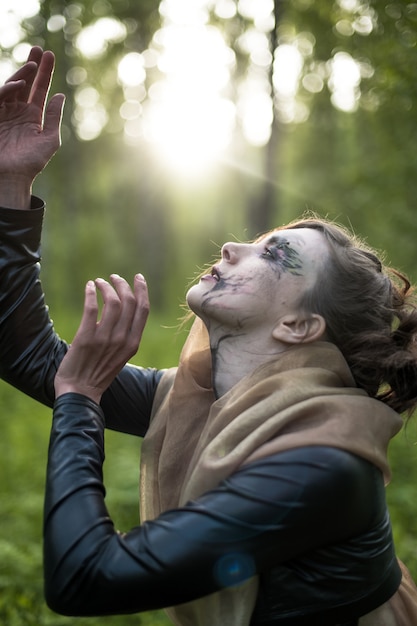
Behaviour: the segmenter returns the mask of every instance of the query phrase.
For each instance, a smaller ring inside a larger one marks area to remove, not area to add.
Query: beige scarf
[[[166,371],[158,385],[150,427],[142,445],[141,464],[141,520],[153,519],[162,511],[177,507],[209,490],[244,464],[279,451],[309,445],[327,445],[347,450],[368,460],[379,467],[388,482],[390,474],[386,453],[389,441],[401,429],[402,421],[399,415],[355,386],[351,373],[340,351],[332,344],[325,342],[295,346],[241,381],[219,400],[215,399],[211,385],[211,360],[207,332],[202,322],[196,319],[182,352],[179,367]],[[256,601],[258,582],[255,576],[240,586],[226,589],[195,601],[169,609],[170,618],[179,626],[247,626]],[[405,624],[394,622],[394,626],[409,626]],[[365,626],[374,626],[369,621]]]

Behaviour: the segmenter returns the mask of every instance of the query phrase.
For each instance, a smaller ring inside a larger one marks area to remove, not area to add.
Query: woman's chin
[[[190,309],[197,315],[199,315],[199,311],[201,311],[201,289],[199,289],[199,284],[195,284],[189,289],[186,294],[186,301]]]

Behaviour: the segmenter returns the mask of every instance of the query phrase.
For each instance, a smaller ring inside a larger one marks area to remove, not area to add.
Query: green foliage
[[[127,51],[144,51],[160,25],[159,1],[105,0],[67,3],[62,0],[43,0],[40,14],[21,24],[28,42],[54,49],[58,60],[52,91],[63,91],[68,95],[63,124],[63,148],[36,182],[34,192],[47,200],[43,248],[42,278],[58,333],[70,341],[81,317],[84,282],[116,271],[130,280],[138,270],[148,278],[152,306],[150,320],[136,362],[162,368],[176,364],[185,333],[176,329],[186,288],[198,269],[211,260],[225,240],[251,238],[267,214],[269,228],[295,218],[308,208],[351,226],[372,245],[387,252],[387,260],[417,279],[415,200],[417,196],[416,116],[417,82],[417,4],[409,2],[382,3],[372,0],[357,3],[353,12],[345,8],[356,4],[321,0],[277,0],[280,43],[304,31],[316,42],[305,66],[305,72],[324,68],[336,51],[344,50],[372,70],[362,80],[358,111],[346,114],[332,107],[328,86],[312,96],[300,82],[299,98],[308,108],[309,116],[302,124],[275,123],[273,141],[264,148],[249,147],[238,135],[232,158],[212,171],[205,180],[188,186],[163,170],[158,159],[142,145],[124,146],[119,112],[122,96],[115,69],[119,57]],[[0,623],[10,626],[93,626],[164,625],[169,623],[161,612],[132,616],[82,619],[60,618],[47,609],[43,601],[41,560],[42,506],[50,411],[1,383],[0,496]],[[417,552],[415,548],[417,463],[417,435],[412,420],[405,434],[394,439],[390,454],[394,478],[387,491],[398,553],[417,580]],[[117,526],[125,530],[137,524],[138,439],[108,432],[106,438],[105,476],[108,506]],[[110,118],[105,132],[92,142],[79,142],[73,131],[76,84],[68,82],[68,74],[75,66],[86,71],[86,83],[96,88]],[[74,48],[74,36],[98,17],[114,16],[128,26],[126,39],[110,45],[101,57],[85,60]],[[237,93],[249,61],[238,39],[253,24],[238,13],[233,19],[212,18],[236,54],[237,64],[231,91]],[[373,17],[374,29],[367,35],[348,28],[364,12]],[[66,14],[66,29],[53,32],[45,27],[51,15]],[[2,50],[2,58],[12,56],[12,49]],[[343,19],[347,30],[337,29]]]
[[[417,477],[417,424],[416,415],[394,439],[390,449],[389,458],[393,474],[392,480],[387,489],[387,498],[390,509],[394,538],[397,548],[398,555],[406,564],[413,576],[414,580],[417,580],[417,557],[415,533],[417,514],[417,503],[415,495],[415,488]]]

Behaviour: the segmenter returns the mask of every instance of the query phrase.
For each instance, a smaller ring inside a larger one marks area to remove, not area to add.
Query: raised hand
[[[54,70],[55,58],[53,53],[36,46],[32,48],[27,61],[0,89],[0,204],[14,208],[28,208],[33,180],[46,165],[60,145],[60,126],[63,106],[65,98],[63,94],[55,94],[46,106],[47,99]]]
[[[133,292],[125,280],[116,274],[111,276],[112,285],[101,278],[86,284],[84,308],[81,323],[72,343],[58,370],[55,380],[56,397],[68,392],[78,393],[87,396],[99,404],[101,396],[124,365],[137,351],[149,311],[149,302],[146,282],[141,274],[135,276]],[[98,306],[96,288],[101,292],[104,304],[100,321],[98,319]]]

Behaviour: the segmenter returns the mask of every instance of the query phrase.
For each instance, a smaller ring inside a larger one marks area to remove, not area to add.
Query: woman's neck
[[[210,332],[210,345],[212,357],[213,387],[217,398],[221,397],[246,376],[255,371],[258,367],[272,359],[276,355],[284,351],[284,347],[272,338],[266,341],[255,333],[251,334],[245,333],[216,333]]]

